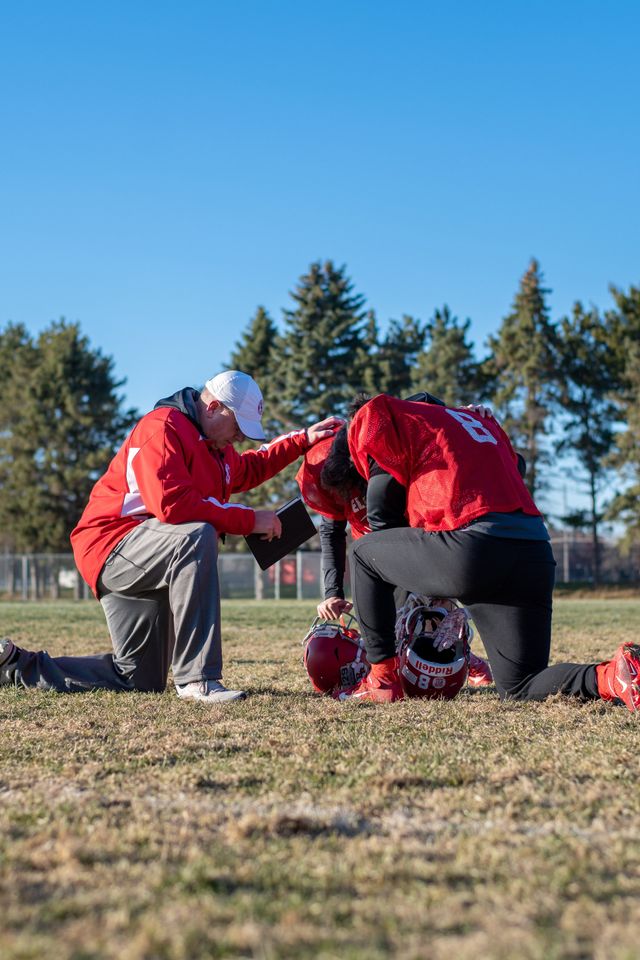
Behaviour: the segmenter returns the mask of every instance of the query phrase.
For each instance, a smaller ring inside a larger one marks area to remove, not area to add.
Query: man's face
[[[217,400],[213,400],[209,404],[203,414],[201,424],[202,432],[216,449],[221,449],[230,444],[238,443],[244,440],[244,436],[237,423],[234,413]]]

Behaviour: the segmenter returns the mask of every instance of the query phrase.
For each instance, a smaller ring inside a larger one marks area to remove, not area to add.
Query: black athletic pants
[[[587,699],[598,699],[595,666],[563,663],[548,667],[551,633],[552,599],[555,565],[550,545],[547,541],[517,540],[493,537],[471,530],[431,533],[412,528],[399,528],[372,533],[357,541],[353,549],[353,587],[354,599],[369,659],[375,663],[395,654],[394,624],[395,616],[394,589],[396,585],[421,595],[456,598],[468,608],[486,649],[499,696],[523,700],[540,700],[559,692]]]

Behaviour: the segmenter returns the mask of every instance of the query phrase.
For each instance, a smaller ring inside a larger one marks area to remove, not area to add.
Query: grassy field
[[[337,703],[311,695],[301,663],[300,641],[312,616],[311,603],[229,601],[224,605],[226,680],[253,692],[246,703],[214,708],[179,701],[171,689],[162,695],[94,693],[75,697],[0,689],[0,954],[2,958],[198,960],[202,958],[450,958],[635,960],[640,957],[640,722],[625,710],[599,703],[500,704],[493,690],[464,691],[453,703],[406,702],[380,707]],[[98,604],[0,604],[0,634],[57,653],[96,652],[109,646]],[[597,660],[640,633],[640,601],[560,601],[556,607],[553,659]]]

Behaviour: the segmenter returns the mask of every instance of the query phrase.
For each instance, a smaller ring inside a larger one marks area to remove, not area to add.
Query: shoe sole
[[[7,645],[5,646],[3,651],[0,655],[0,667],[7,663],[13,656],[17,648],[12,640],[8,640]]]
[[[236,696],[227,697],[205,696],[188,696],[178,693],[179,698],[185,701],[199,702],[211,705],[229,703],[242,701],[247,699],[247,695],[246,693]]]
[[[616,658],[616,680],[620,683],[626,684],[622,696],[617,694],[630,712],[637,712],[640,707],[640,677],[632,678],[625,652],[632,654],[638,660],[640,660],[640,646],[630,643],[623,646]]]
[[[469,677],[467,682],[469,686],[474,687],[484,687],[493,685],[493,681],[485,678],[479,678],[477,679]]]
[[[384,703],[398,702],[405,697],[396,695],[390,692],[380,695],[372,696],[368,690],[366,693],[356,694],[341,693],[337,698],[339,702],[361,702]]]

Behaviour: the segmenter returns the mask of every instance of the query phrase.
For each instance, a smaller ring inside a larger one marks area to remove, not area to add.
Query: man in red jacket
[[[189,387],[161,401],[138,422],[93,489],[87,506],[71,537],[76,565],[104,608],[114,653],[98,657],[52,658],[45,652],[34,653],[21,650],[8,641],[0,641],[0,681],[63,691],[101,688],[150,691],[164,690],[170,665],[179,697],[216,703],[245,698],[244,692],[223,687],[217,555],[217,539],[226,534],[243,535],[254,532],[269,538],[280,536],[280,522],[275,512],[229,502],[230,495],[254,488],[297,459],[316,442],[332,435],[341,422],[336,417],[278,438],[256,449],[239,454],[232,445],[246,438],[263,441],[261,392],[251,377],[238,371],[226,371],[209,380],[201,394]]]
[[[386,507],[409,520],[409,526],[371,533],[353,546],[353,591],[372,672],[358,686],[340,697],[383,702],[402,698],[395,647],[395,584],[418,594],[456,597],[468,608],[483,640],[500,697],[537,701],[558,693],[589,699],[619,700],[632,711],[640,709],[640,646],[623,643],[611,660],[598,664],[559,663],[549,667],[552,602],[555,563],[543,519],[520,477],[516,455],[504,431],[493,420],[463,410],[408,402],[381,395],[366,403],[354,416],[348,434],[350,456],[359,474],[368,482],[367,499],[385,500],[385,488],[396,481]],[[398,485],[405,493],[398,499]]]

